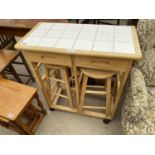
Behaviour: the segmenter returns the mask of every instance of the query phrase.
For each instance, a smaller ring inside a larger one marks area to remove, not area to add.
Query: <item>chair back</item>
[[[13,51],[14,48],[14,44],[15,46],[16,41],[14,37],[15,36],[5,35],[0,35],[0,49],[12,49]]]

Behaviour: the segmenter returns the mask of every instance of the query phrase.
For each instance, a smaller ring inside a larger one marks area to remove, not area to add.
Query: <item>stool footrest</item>
[[[87,88],[94,88],[105,89],[105,86],[92,85],[87,85]]]
[[[53,99],[53,103],[51,104],[56,105],[58,100],[60,96],[59,95],[61,94],[62,90],[62,88],[59,88],[57,91],[58,96],[57,94]]]
[[[60,94],[52,93],[54,92],[50,91],[50,94],[57,95],[55,96],[60,96],[60,97],[68,99],[68,97],[64,95]]]
[[[106,110],[106,108],[104,107],[90,106],[83,106],[84,109],[101,109]]]
[[[106,95],[106,92],[104,91],[98,91],[89,90],[85,91],[86,94],[90,94],[99,95]]]
[[[65,83],[65,81],[58,79],[49,77],[51,78],[48,79],[53,80],[59,82]]]

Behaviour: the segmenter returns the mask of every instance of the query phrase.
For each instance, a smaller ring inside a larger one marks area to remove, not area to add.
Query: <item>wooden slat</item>
[[[89,90],[85,91],[86,94],[99,95],[106,95],[106,92],[104,91],[98,91]]]
[[[45,73],[41,78],[43,82],[44,80],[45,82],[46,77]]]
[[[105,110],[107,108],[103,107],[91,106],[83,106],[84,109],[101,109]]]
[[[61,110],[70,112],[77,113],[79,111],[76,109],[74,109],[66,106],[66,107],[62,105],[57,105],[59,104],[55,105],[50,105],[50,108]]]
[[[60,82],[65,83],[65,81],[58,79],[50,77],[49,79],[52,80]]]
[[[87,85],[87,88],[94,88],[105,89],[105,86],[92,85]]]
[[[60,96],[60,97],[68,99],[68,97],[64,95],[54,93],[50,91],[50,94],[57,95],[55,96]]]
[[[39,66],[40,67],[42,63],[37,63],[36,68],[35,66],[35,70],[38,70]]]
[[[52,103],[54,105],[56,105],[62,91],[62,87],[61,89],[60,87],[56,93],[57,94],[59,94],[55,96]]]
[[[104,119],[103,118],[109,119],[111,118],[107,118],[105,114],[103,113],[99,113],[85,110],[84,110],[81,112],[80,113],[85,115],[92,116],[99,118],[100,118]]]

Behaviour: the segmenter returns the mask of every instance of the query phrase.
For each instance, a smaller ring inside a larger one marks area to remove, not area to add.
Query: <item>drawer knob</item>
[[[98,61],[94,60],[91,60],[91,63],[102,64],[110,64],[110,62],[108,61],[102,61],[96,60]]]
[[[42,54],[41,56],[42,60],[44,57]]]

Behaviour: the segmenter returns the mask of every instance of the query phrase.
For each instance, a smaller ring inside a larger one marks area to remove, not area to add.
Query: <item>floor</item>
[[[54,111],[50,111],[47,106],[47,104],[41,92],[39,92],[40,96],[41,99],[45,106],[47,110],[47,114],[44,118],[37,130],[35,135],[118,135],[122,134],[122,130],[120,122],[120,112],[121,106],[119,106],[117,112],[113,121],[112,121],[108,124],[104,124],[102,120],[102,119],[95,118],[71,113],[56,110]],[[14,135],[19,134],[9,129],[3,128],[5,127],[0,126],[0,135]],[[23,67],[17,66],[16,67],[17,71],[21,73],[26,73],[26,71]],[[37,84],[31,82],[29,85],[36,87],[37,87]],[[121,24],[126,24],[125,21],[120,21],[123,23]],[[22,80],[27,80],[24,78],[22,78]],[[89,97],[88,100],[92,100]],[[14,78],[10,77],[8,77],[12,79]],[[96,99],[97,103],[98,99]]]

